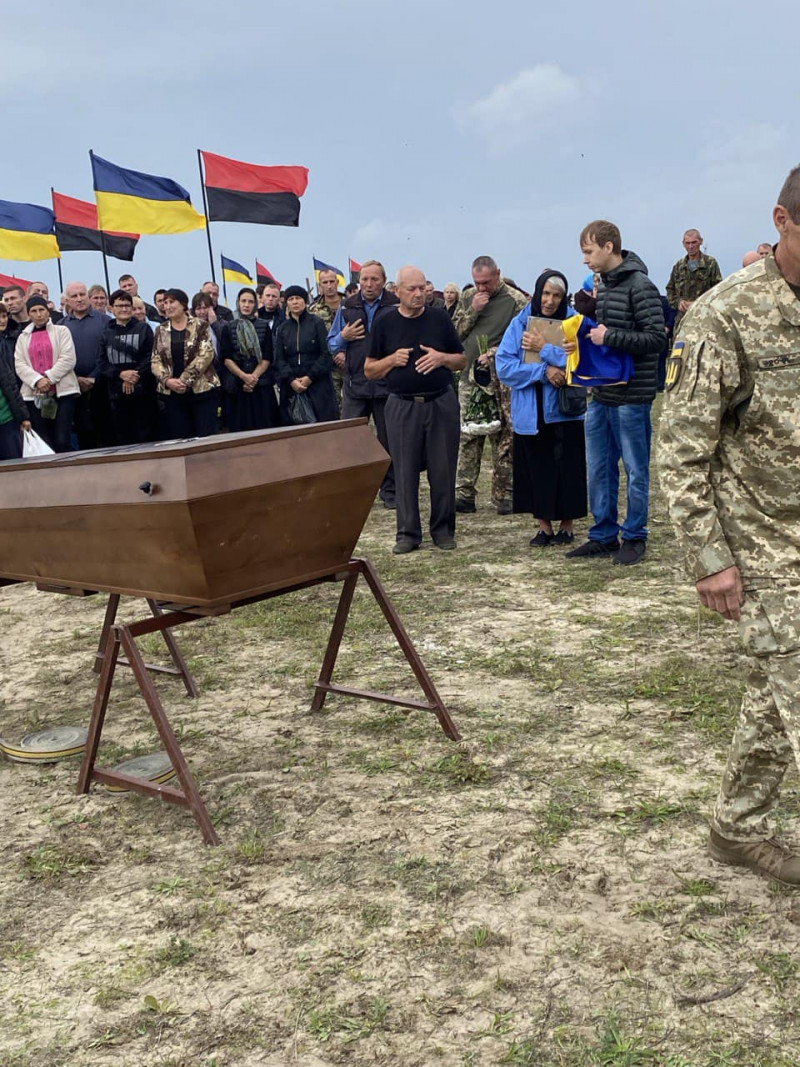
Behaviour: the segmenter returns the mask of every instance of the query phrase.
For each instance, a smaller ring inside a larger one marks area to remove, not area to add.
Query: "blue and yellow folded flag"
[[[206,218],[192,207],[189,192],[170,178],[156,176],[120,167],[90,153],[100,229],[148,234],[173,234],[191,231],[205,226]]]
[[[253,286],[254,282],[244,266],[237,262],[222,255],[221,262],[224,280],[244,285]]]
[[[576,349],[568,354],[566,372],[567,384],[587,387],[626,384],[634,374],[634,361],[631,355],[603,345],[597,345],[589,338],[589,331],[599,324],[589,317],[578,314],[564,320],[562,324],[566,341],[576,343]]]
[[[319,260],[315,257],[313,257],[315,281],[319,287],[319,276],[321,271],[334,271],[337,275],[339,287],[344,287],[347,283],[345,276],[342,270],[336,267]]]
[[[54,230],[55,216],[53,211],[45,207],[24,203],[19,203],[0,200],[0,259],[32,261],[61,257]]]

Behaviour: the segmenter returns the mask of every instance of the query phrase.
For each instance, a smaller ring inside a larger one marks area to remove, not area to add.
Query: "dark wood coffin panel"
[[[91,452],[0,464],[0,578],[87,588],[211,607],[324,573],[349,561],[389,460],[363,419],[211,438],[198,441]],[[149,496],[138,487],[149,482],[153,491]]]

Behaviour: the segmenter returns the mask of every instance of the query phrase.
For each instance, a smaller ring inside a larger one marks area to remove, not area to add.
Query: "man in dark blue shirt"
[[[61,323],[72,335],[76,353],[75,372],[81,392],[76,409],[73,429],[78,439],[79,448],[87,449],[103,446],[112,443],[108,394],[105,381],[97,382],[97,365],[102,333],[109,321],[107,316],[91,307],[86,285],[82,282],[70,282],[66,289],[67,309]]]

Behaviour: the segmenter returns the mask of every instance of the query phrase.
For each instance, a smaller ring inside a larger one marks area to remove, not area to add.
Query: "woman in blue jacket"
[[[586,466],[583,415],[564,415],[559,404],[559,389],[565,385],[566,348],[546,344],[541,332],[528,322],[532,318],[566,319],[575,313],[568,306],[568,281],[562,273],[547,270],[537,279],[531,303],[510,322],[496,354],[496,368],[499,381],[511,388],[511,416],[513,431],[513,508],[515,513],[532,513],[538,520],[540,530],[529,544],[541,548],[553,544],[570,544],[574,540],[573,520],[587,516]],[[557,534],[552,526],[557,520],[560,526]]]

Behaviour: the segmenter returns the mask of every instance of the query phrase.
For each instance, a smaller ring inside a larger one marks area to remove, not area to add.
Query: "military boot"
[[[748,868],[759,875],[790,886],[800,886],[800,857],[774,839],[759,840],[751,842],[739,842],[726,839],[712,829],[709,837],[708,850],[711,857],[721,863]]]

